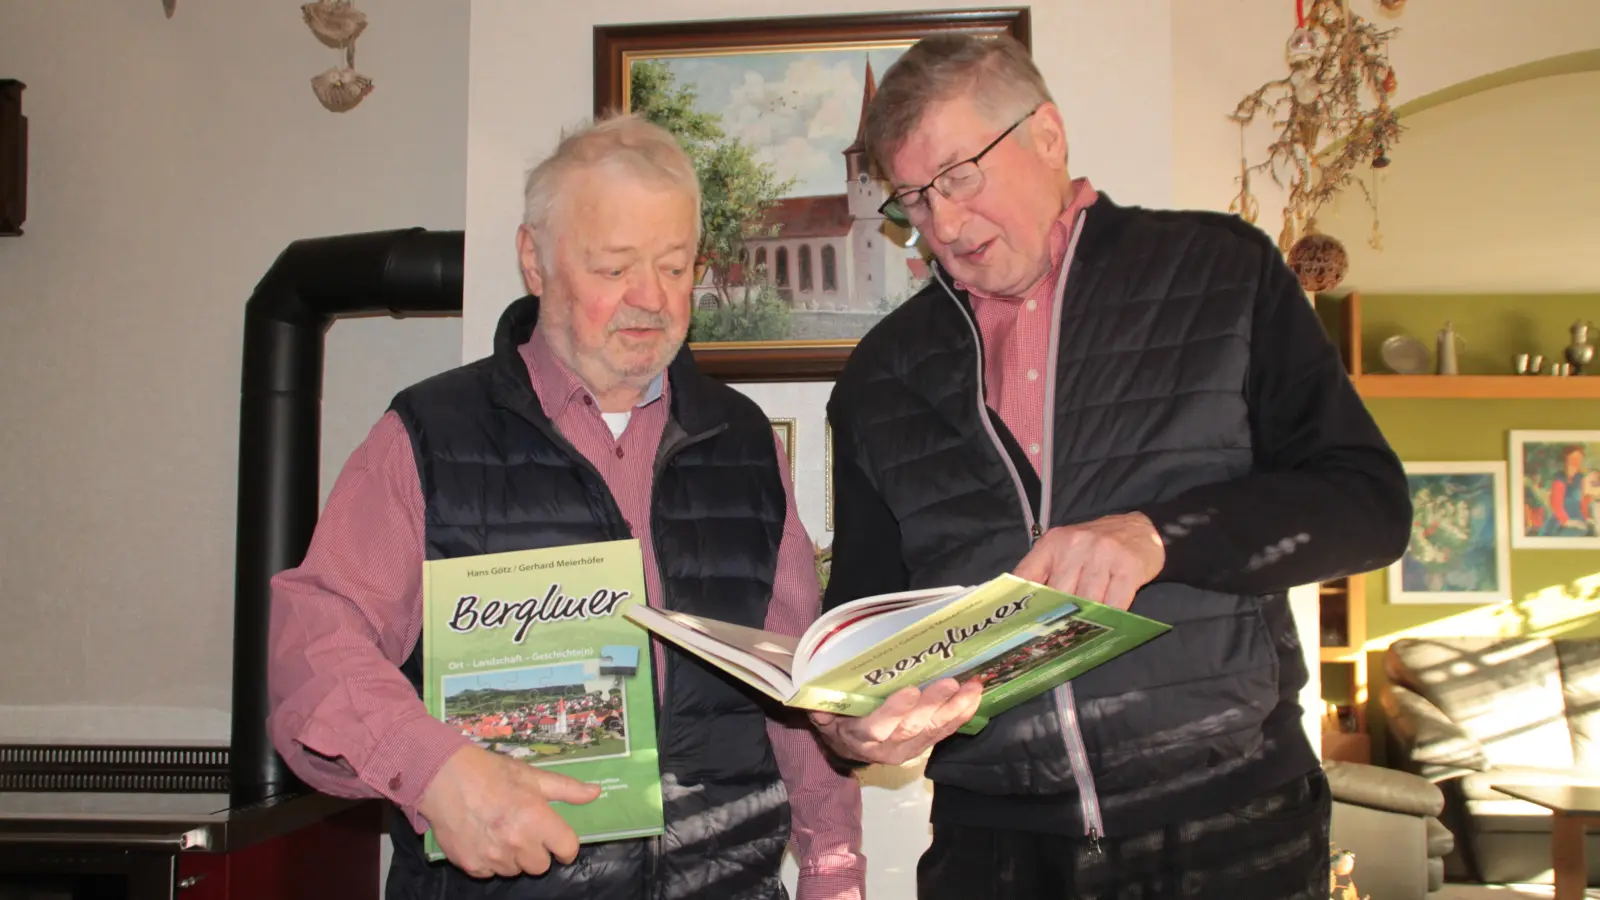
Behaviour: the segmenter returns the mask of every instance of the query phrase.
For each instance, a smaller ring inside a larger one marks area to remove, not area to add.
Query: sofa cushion
[[[1410,759],[1423,768],[1424,774],[1431,778],[1437,773],[1454,775],[1469,771],[1481,771],[1489,767],[1485,749],[1476,739],[1468,735],[1439,709],[1420,695],[1400,685],[1390,685],[1383,695],[1383,702],[1391,731],[1411,750]]]
[[[1565,700],[1557,651],[1548,638],[1461,637],[1455,638],[1402,639],[1391,645],[1390,654],[1399,665],[1395,674],[1402,683],[1430,702],[1483,747],[1484,757],[1491,766],[1525,766],[1546,769],[1567,769],[1575,766],[1572,733],[1567,724]]]
[[[1567,720],[1572,732],[1575,762],[1581,768],[1600,772],[1600,638],[1563,639],[1555,641],[1560,665]]]
[[[1406,772],[1358,763],[1327,761],[1323,766],[1333,800],[1381,810],[1417,816],[1438,816],[1443,809],[1444,797],[1439,788],[1425,779]]]
[[[1447,855],[1454,849],[1455,841],[1452,832],[1437,819],[1430,816],[1425,821],[1428,852],[1429,856],[1442,858]]]

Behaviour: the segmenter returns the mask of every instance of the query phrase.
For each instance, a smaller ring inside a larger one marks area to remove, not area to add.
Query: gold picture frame
[[[768,418],[783,447],[788,463],[791,487],[796,485],[797,473],[797,459],[798,455],[796,441],[797,419],[791,417],[787,418]]]

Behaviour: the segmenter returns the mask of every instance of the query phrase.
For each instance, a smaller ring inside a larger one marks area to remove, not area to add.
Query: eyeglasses
[[[901,191],[889,197],[878,209],[880,214],[900,227],[912,227],[914,220],[925,220],[932,210],[926,193],[931,189],[937,190],[946,199],[959,202],[975,196],[984,186],[983,169],[978,165],[982,158],[997,146],[1019,126],[1039,110],[1036,106],[1032,111],[1021,117],[973,157],[949,166],[938,174],[926,185]]]

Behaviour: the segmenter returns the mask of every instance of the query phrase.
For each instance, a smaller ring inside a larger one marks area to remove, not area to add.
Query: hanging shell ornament
[[[352,5],[351,0],[318,0],[301,6],[304,20],[317,39],[331,48],[345,48],[363,33],[368,23],[366,15]]]
[[[371,79],[346,66],[335,66],[311,79],[313,91],[324,107],[333,112],[346,112],[356,107],[375,87]]]

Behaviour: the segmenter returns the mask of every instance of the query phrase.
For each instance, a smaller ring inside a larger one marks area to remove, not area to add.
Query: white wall
[[[1235,180],[1240,168],[1240,131],[1228,117],[1241,99],[1266,82],[1287,75],[1282,48],[1294,26],[1294,3],[1253,0],[1185,0],[1173,4],[1173,128],[1176,166],[1173,197],[1176,206],[1226,209],[1239,188]],[[1455,84],[1525,63],[1600,46],[1600,19],[1591,0],[1461,0],[1409,2],[1398,15],[1382,10],[1374,0],[1350,0],[1351,9],[1384,27],[1399,29],[1389,46],[1399,88],[1391,101],[1397,106]],[[1275,238],[1282,224],[1283,193],[1259,172],[1251,181],[1262,208],[1257,224]],[[1248,132],[1247,149],[1251,163],[1261,162],[1272,131],[1264,116]],[[1391,176],[1409,163],[1405,135],[1392,153]]]
[[[1377,199],[1384,244],[1381,253],[1367,244],[1373,214],[1360,194],[1342,196],[1319,216],[1319,229],[1342,240],[1350,257],[1350,272],[1341,289],[1375,292],[1443,292],[1531,294],[1600,291],[1600,256],[1593,251],[1600,242],[1600,180],[1594,177],[1594,149],[1600,142],[1600,71],[1537,78],[1476,93],[1405,117],[1404,162],[1385,169]]]
[[[228,739],[238,396],[243,304],[275,256],[295,238],[411,226],[458,230],[464,224],[466,6],[429,0],[362,0],[373,23],[359,45],[359,67],[377,80],[377,90],[355,111],[336,116],[317,105],[308,82],[337,56],[309,34],[295,4],[237,0],[183,3],[169,22],[157,2],[0,0],[0,77],[22,79],[31,136],[29,213],[24,237],[0,239],[0,518],[0,591],[7,624],[0,632],[0,739]],[[459,361],[459,321],[343,322],[330,331],[325,398],[324,486],[397,387]]]

